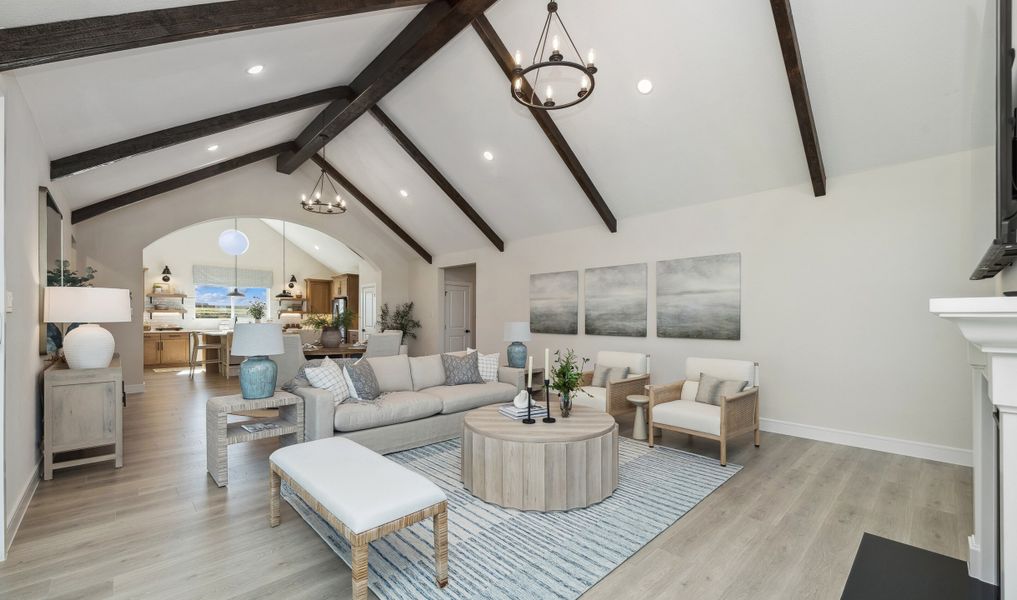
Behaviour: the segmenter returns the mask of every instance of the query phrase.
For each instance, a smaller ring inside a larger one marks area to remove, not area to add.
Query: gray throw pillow
[[[695,401],[719,406],[721,402],[721,397],[730,397],[744,390],[748,383],[747,381],[724,380],[702,373],[701,373]]]
[[[478,354],[474,352],[461,357],[446,353],[441,355],[446,378],[445,384],[449,386],[478,383],[485,383],[479,371]]]
[[[606,387],[608,382],[624,379],[628,377],[629,367],[609,367],[604,365],[596,364],[591,384],[592,387]]]
[[[365,360],[361,360],[355,363],[345,365],[355,389],[356,389],[358,399],[364,401],[371,401],[376,399],[381,395],[379,383],[373,370],[369,362]]]

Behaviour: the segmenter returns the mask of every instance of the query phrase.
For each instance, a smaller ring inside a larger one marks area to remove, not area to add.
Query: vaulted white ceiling
[[[596,47],[599,69],[595,94],[578,107],[554,112],[554,118],[614,213],[620,218],[807,182],[809,177],[768,2],[648,0],[636,3],[607,0],[562,1],[559,10],[581,50]],[[833,176],[992,144],[994,3],[990,0],[792,0],[797,30],[827,175]],[[52,158],[190,121],[351,81],[420,9],[406,8],[200,39],[41,66],[16,72]],[[600,223],[600,219],[530,115],[508,97],[508,82],[475,33],[467,28],[381,101],[381,106],[506,241]],[[368,114],[328,144],[328,160],[431,252],[437,254],[490,244]],[[310,109],[121,162],[62,180],[56,188],[75,207],[295,137],[319,109]],[[45,10],[35,0],[3,0],[2,26],[195,3],[191,0],[50,2]],[[487,15],[510,49],[531,53],[546,13],[542,0],[499,0]],[[654,92],[641,96],[634,86],[641,77],[653,80]],[[264,73],[252,77],[244,71],[252,64],[265,64]]]

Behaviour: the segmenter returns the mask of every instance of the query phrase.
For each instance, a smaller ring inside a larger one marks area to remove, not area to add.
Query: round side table
[[[627,400],[634,405],[636,410],[633,428],[633,440],[643,441],[648,439],[645,407],[649,401],[649,397],[645,395],[628,395]]]

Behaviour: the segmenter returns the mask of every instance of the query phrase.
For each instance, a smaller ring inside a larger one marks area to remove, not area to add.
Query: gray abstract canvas
[[[635,264],[631,265],[586,269],[585,274],[585,334],[590,335],[643,337],[647,336],[647,264]]]
[[[533,333],[564,334],[578,334],[578,271],[556,273],[534,274],[530,276],[530,328]]]
[[[740,253],[661,261],[657,262],[657,337],[740,340]]]

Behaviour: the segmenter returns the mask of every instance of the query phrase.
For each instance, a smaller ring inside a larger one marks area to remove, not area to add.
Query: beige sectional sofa
[[[405,355],[365,359],[371,364],[382,394],[378,399],[368,402],[347,401],[336,406],[331,391],[309,387],[299,370],[304,363],[299,344],[286,339],[286,355],[275,358],[280,367],[279,380],[283,387],[302,397],[305,403],[305,437],[307,441],[334,436],[346,437],[380,453],[395,452],[461,436],[464,414],[469,410],[490,404],[510,402],[523,386],[523,369],[500,367],[497,382],[445,386],[445,374],[440,355],[409,357]]]

